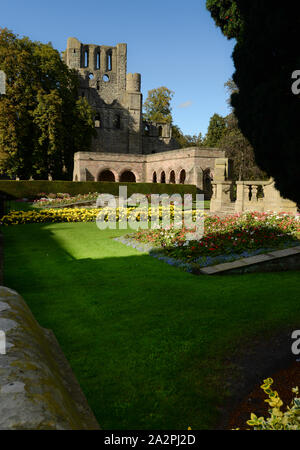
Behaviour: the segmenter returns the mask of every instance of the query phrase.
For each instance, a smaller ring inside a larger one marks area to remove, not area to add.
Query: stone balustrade
[[[287,199],[282,198],[279,192],[275,187],[275,183],[273,179],[265,181],[236,181],[236,191],[235,212],[253,211],[264,212],[270,211],[279,212],[285,212],[294,214],[297,213],[297,205],[293,202]]]
[[[266,212],[270,211],[277,212],[284,212],[296,214],[298,209],[295,203],[287,199],[282,198],[279,192],[275,187],[275,183],[273,179],[268,180],[250,181],[237,181],[236,183],[228,180],[229,173],[228,170],[229,165],[227,158],[217,158],[215,162],[215,177],[211,187],[213,191],[210,206],[210,211],[218,213],[240,213],[248,211]],[[233,200],[235,190],[237,199]]]

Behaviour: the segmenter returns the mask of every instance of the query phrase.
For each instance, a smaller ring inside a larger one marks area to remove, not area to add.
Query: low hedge
[[[85,194],[91,192],[106,193],[114,195],[118,195],[119,191],[119,186],[127,186],[129,196],[135,193],[148,194],[161,194],[165,193],[170,195],[174,193],[182,194],[196,194],[196,186],[192,185],[172,184],[146,183],[126,183],[104,182],[96,182],[90,181],[84,182],[62,181],[54,181],[34,180],[30,181],[0,180],[0,192],[7,195],[11,198],[25,198],[34,199],[40,193],[69,193],[70,195]]]

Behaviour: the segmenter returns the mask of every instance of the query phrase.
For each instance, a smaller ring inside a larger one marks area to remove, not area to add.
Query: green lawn
[[[99,231],[94,223],[61,223],[48,225],[37,224],[3,227],[5,238],[5,285],[18,291],[23,296],[41,325],[53,330],[75,373],[100,424],[103,429],[187,429],[188,425],[195,429],[214,427],[218,418],[218,407],[223,404],[226,392],[222,387],[227,371],[224,361],[243,349],[246,342],[255,336],[269,337],[284,328],[299,324],[300,314],[299,291],[300,285],[299,272],[218,277],[193,276],[110,239],[122,233],[121,231]]]
[[[7,213],[13,210],[22,211],[28,211],[34,209],[31,203],[21,201],[11,200],[7,202],[7,209],[6,213]]]

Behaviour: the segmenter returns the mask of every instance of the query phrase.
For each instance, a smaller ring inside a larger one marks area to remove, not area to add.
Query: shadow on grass
[[[298,273],[259,274],[210,278],[205,276],[197,277],[181,271],[113,240],[121,231],[99,231],[93,223],[63,223],[54,225],[37,224],[5,227],[5,285],[18,291],[25,299],[36,318],[42,326],[53,330],[75,373],[102,428],[107,429],[185,429],[189,426],[195,429],[214,428],[220,414],[220,408],[226,398],[226,373],[237,373],[230,362],[253,339],[270,337],[290,324],[292,328],[300,320],[300,307],[298,297],[300,282]]]

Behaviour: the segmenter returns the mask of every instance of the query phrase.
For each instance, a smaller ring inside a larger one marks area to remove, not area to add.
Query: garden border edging
[[[237,259],[231,262],[214,265],[197,269],[194,267],[193,263],[188,263],[182,260],[172,258],[165,256],[160,252],[160,248],[138,242],[131,238],[125,237],[119,237],[114,239],[116,241],[128,246],[130,246],[141,252],[146,252],[151,256],[163,261],[172,266],[180,268],[190,273],[200,275],[215,275],[238,274],[258,272],[287,271],[285,270],[300,270],[300,245],[278,250],[268,252],[246,258]]]

